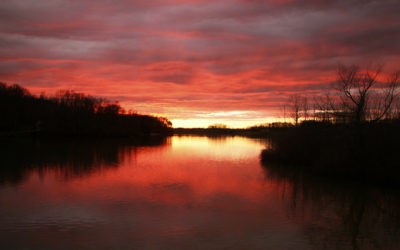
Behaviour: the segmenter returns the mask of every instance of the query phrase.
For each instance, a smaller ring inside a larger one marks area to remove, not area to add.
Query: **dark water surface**
[[[239,137],[208,138],[204,137],[174,137],[134,143],[129,141],[109,140],[59,142],[38,140],[0,140],[1,154],[0,179],[0,239],[1,249],[400,249],[400,198],[397,192],[352,184],[335,182],[308,177],[294,171],[260,162],[260,152],[268,144],[264,141]]]

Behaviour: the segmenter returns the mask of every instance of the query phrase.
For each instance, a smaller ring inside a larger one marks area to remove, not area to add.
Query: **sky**
[[[274,121],[282,117],[282,107],[290,95],[297,93],[305,95],[327,91],[335,80],[338,64],[383,64],[386,71],[395,71],[400,65],[400,0],[230,0],[78,0],[8,0],[0,2],[0,82],[21,84],[34,94],[45,93],[50,96],[59,90],[73,90],[119,102],[127,110],[166,117],[172,121],[174,127],[204,127],[216,123],[224,123],[231,127],[242,127]]]

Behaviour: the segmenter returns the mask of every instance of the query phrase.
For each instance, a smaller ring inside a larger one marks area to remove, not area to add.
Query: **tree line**
[[[391,185],[398,186],[400,179],[400,170],[398,160],[398,143],[400,139],[400,113],[399,98],[400,73],[396,72],[385,76],[382,72],[382,67],[377,67],[372,70],[364,69],[354,65],[352,66],[338,66],[337,80],[330,92],[313,94],[315,96],[297,95],[292,95],[285,107],[285,111],[292,120],[291,126],[283,126],[289,123],[284,123],[269,131],[270,147],[262,151],[261,158],[264,163],[291,166],[309,174],[318,175],[341,179],[346,178],[379,185]]]
[[[15,84],[0,83],[0,131],[4,134],[16,134],[20,132],[33,132],[45,135],[66,135],[89,136],[133,136],[151,134],[167,134],[171,132],[172,128],[172,123],[166,118],[139,114],[131,112],[127,112],[121,107],[119,103],[69,90],[59,91],[53,96],[48,97],[44,95],[36,96],[32,95],[27,89]]]
[[[337,123],[354,123],[359,124],[367,122],[372,123],[382,120],[400,119],[400,104],[398,98],[398,92],[400,84],[400,71],[398,71],[383,77],[382,66],[377,66],[372,69],[362,69],[357,65],[353,65],[349,66],[339,65],[337,72],[337,80],[333,85],[332,91],[324,93],[318,93],[312,96],[296,94],[290,96],[284,108],[284,116],[291,118],[295,125],[298,125],[300,122],[310,120]]]

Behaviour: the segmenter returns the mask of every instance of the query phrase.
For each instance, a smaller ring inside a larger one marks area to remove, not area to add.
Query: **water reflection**
[[[292,166],[274,165],[264,161],[266,180],[278,183],[282,201],[286,204],[286,210],[290,218],[301,226],[303,232],[307,237],[313,249],[400,249],[400,197],[398,191],[378,188],[350,182],[317,178],[303,173]]]
[[[380,249],[394,249],[399,246],[399,200],[396,193],[342,183],[325,183],[288,170],[260,163],[260,151],[267,146],[265,141],[239,137],[211,138],[203,137],[175,136],[167,139],[141,142],[114,140],[70,140],[61,144],[54,141],[2,141],[0,180],[0,241],[4,249]]]
[[[0,140],[0,157],[1,161],[0,176],[0,184],[16,184],[26,179],[32,171],[37,172],[40,176],[44,176],[47,171],[52,170],[57,172],[59,176],[66,179],[80,177],[95,172],[101,171],[105,169],[118,167],[125,157],[135,156],[135,151],[137,147],[152,146],[152,147],[165,145],[169,143],[169,139],[162,137],[150,137],[145,139],[137,140],[114,139],[100,140],[87,139],[75,140],[70,139],[56,140],[38,140],[30,138],[11,138]]]

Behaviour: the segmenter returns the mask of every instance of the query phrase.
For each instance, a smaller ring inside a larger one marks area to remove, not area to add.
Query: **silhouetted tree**
[[[340,65],[338,69],[338,80],[335,89],[339,91],[341,102],[336,105],[336,113],[338,116],[343,115],[349,115],[354,122],[359,123],[369,120],[372,121],[377,121],[383,118],[388,112],[395,98],[397,90],[399,86],[399,72],[392,74],[387,80],[387,86],[377,86],[382,69],[381,65],[374,70],[361,70],[358,65],[347,66]]]
[[[303,117],[305,121],[308,120],[309,116],[309,111],[310,105],[309,107],[308,99],[305,95],[303,98],[302,96],[301,103]]]
[[[301,119],[306,120],[308,119],[309,113],[309,106],[307,97],[298,94],[294,94],[289,97],[287,106],[289,109],[289,114],[291,118],[292,118],[296,126],[297,126]],[[286,111],[286,105],[285,107],[285,113]]]
[[[300,96],[296,94],[291,96],[290,96],[288,101],[288,105],[290,109],[290,115],[294,121],[294,122],[297,127],[300,117],[300,110],[301,106],[300,101]]]
[[[228,126],[224,124],[220,124],[216,123],[218,124],[213,124],[207,127],[210,129],[226,129],[227,127]]]
[[[395,118],[398,108],[398,91],[400,84],[400,71],[393,73],[386,78],[381,77],[382,67],[378,66],[373,70],[367,69],[362,71],[358,65],[347,66],[339,65],[337,73],[337,80],[334,86],[335,92],[317,94],[312,98],[313,102],[310,104],[307,99],[298,95],[294,95],[290,97],[288,106],[291,108],[291,114],[296,124],[302,119],[306,120],[312,113],[314,120],[325,121],[340,123],[354,123],[359,124],[365,122],[375,122],[384,119],[391,118]]]
[[[107,136],[131,136],[156,133],[161,134],[171,133],[172,124],[168,119],[131,113],[126,114],[121,106],[117,103],[68,90],[66,91],[58,91],[54,97],[47,97],[43,95],[36,97],[30,94],[28,90],[17,85],[8,85],[0,82],[0,131],[4,131],[8,134],[23,133],[41,130],[42,134]]]

